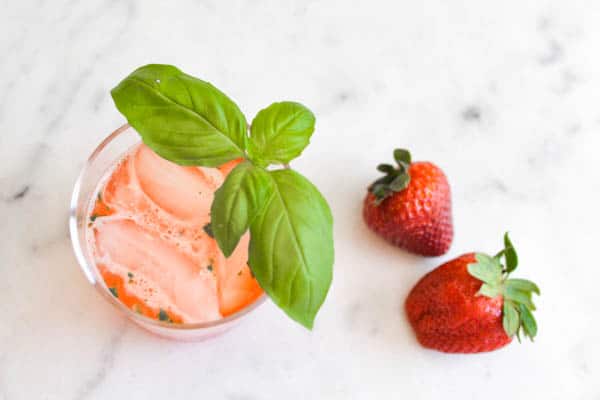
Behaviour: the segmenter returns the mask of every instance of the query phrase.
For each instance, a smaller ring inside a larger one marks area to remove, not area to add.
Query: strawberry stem
[[[368,189],[376,198],[375,205],[380,205],[384,200],[393,194],[404,190],[410,182],[409,170],[411,161],[411,156],[409,151],[405,149],[395,149],[393,154],[397,165],[397,168],[389,164],[380,164],[377,166],[377,170],[385,174],[370,185]]]
[[[501,295],[503,299],[503,326],[507,335],[511,337],[516,336],[520,343],[520,331],[532,341],[537,334],[537,323],[532,313],[536,308],[532,300],[533,294],[540,295],[540,289],[535,283],[524,279],[509,279],[509,275],[515,270],[518,264],[518,257],[507,232],[504,236],[504,248],[493,257],[479,252],[475,256],[477,262],[468,265],[468,272],[474,277],[483,282],[478,294],[493,298]],[[501,262],[504,257],[504,264]]]

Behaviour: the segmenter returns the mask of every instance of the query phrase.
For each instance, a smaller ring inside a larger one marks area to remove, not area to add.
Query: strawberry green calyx
[[[503,326],[506,333],[509,337],[517,336],[520,342],[521,332],[532,341],[537,333],[537,323],[532,313],[536,308],[532,300],[533,293],[540,295],[540,290],[536,284],[528,280],[522,279],[509,279],[509,275],[515,270],[518,264],[518,258],[507,232],[504,236],[504,249],[493,257],[482,253],[476,253],[475,257],[478,262],[468,265],[468,273],[483,282],[478,294],[493,298],[501,295],[504,301],[503,308]],[[504,256],[504,264],[500,261]]]
[[[370,185],[368,190],[376,197],[376,205],[382,204],[380,203],[394,193],[404,190],[410,182],[409,168],[411,163],[411,155],[409,151],[405,149],[394,149],[394,158],[397,164],[397,168],[390,164],[382,164],[378,165],[377,169],[385,174],[384,176],[378,179]]]

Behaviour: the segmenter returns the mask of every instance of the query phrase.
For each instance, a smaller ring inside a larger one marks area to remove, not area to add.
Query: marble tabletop
[[[366,1],[230,1],[0,0],[0,255],[0,399],[186,399],[197,398],[237,400],[288,399],[600,399],[600,272],[593,251],[599,244],[600,169],[598,165],[600,141],[600,3],[596,1]],[[269,302],[250,319],[224,336],[202,343],[177,343],[154,337],[124,319],[88,284],[72,253],[67,226],[69,197],[78,172],[94,146],[124,120],[110,101],[109,90],[134,68],[150,62],[170,63],[213,83],[234,98],[249,118],[273,100],[300,100],[317,114],[317,129],[310,147],[293,165],[315,182],[330,202],[335,220],[336,259],[333,285],[312,333],[293,323]],[[536,280],[542,288],[537,314],[540,330],[535,343],[512,344],[497,352],[475,355],[449,355],[423,349],[417,343],[401,309],[409,289],[424,273],[454,256],[474,250],[497,251],[504,231],[509,229],[520,254],[520,276]],[[445,170],[452,185],[456,238],[448,255],[428,259],[412,256],[383,242],[366,228],[361,219],[361,205],[367,184],[376,176],[375,165],[389,159],[396,146],[410,147],[415,159],[432,160]]]

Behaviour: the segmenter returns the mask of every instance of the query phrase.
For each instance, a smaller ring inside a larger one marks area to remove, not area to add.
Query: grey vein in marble
[[[462,111],[461,115],[463,119],[464,120],[468,122],[479,122],[481,119],[481,111],[479,107],[477,106],[469,106]]]
[[[24,198],[28,193],[30,189],[30,185],[25,185],[23,188],[18,191],[7,198],[6,201],[11,202],[19,201],[20,200]]]
[[[113,368],[116,357],[121,348],[121,345],[123,338],[127,331],[125,323],[128,321],[122,320],[122,325],[112,336],[106,345],[102,348],[101,357],[96,372],[86,380],[73,398],[75,400],[84,400],[94,393],[103,383]]]

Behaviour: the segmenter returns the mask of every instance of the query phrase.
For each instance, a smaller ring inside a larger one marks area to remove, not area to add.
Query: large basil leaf
[[[160,156],[181,165],[197,165],[213,167],[243,156],[247,140],[247,124],[244,116],[233,101],[209,83],[186,74],[171,65],[154,65],[141,66],[117,85],[110,93],[118,109],[142,137],[143,141]]]
[[[314,185],[297,172],[287,169],[268,172],[274,183],[273,192],[264,208],[250,225],[251,238],[249,252],[249,264],[258,282],[276,304],[292,318],[308,328],[312,328],[315,316],[324,301],[331,283],[334,256],[332,223],[332,217],[328,204]]]
[[[246,161],[238,165],[232,170],[223,184],[216,192],[211,209],[211,226],[215,238],[225,256],[229,257],[236,247],[241,237],[248,229],[250,224],[257,214],[262,210],[273,191],[273,181],[267,171]]]
[[[312,112],[301,104],[293,102],[277,102],[260,111],[253,120],[251,126],[251,135],[248,147],[249,155],[255,162],[265,165],[272,163],[284,164],[299,156],[307,145],[314,130],[315,118]]]

